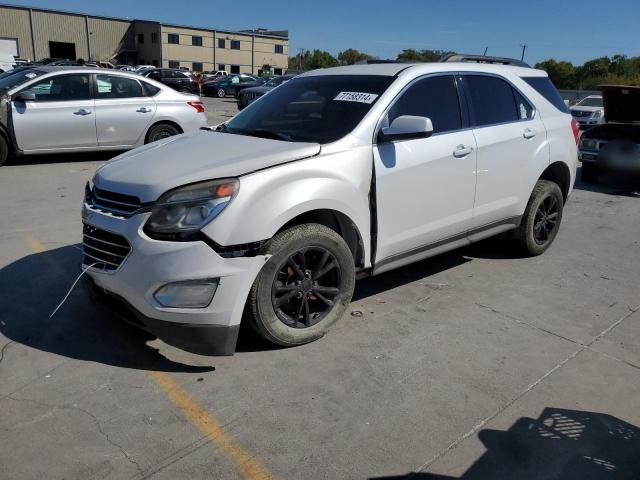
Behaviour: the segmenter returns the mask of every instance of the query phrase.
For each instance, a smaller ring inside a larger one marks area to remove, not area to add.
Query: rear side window
[[[433,123],[434,133],[438,133],[462,129],[462,122],[457,89],[453,76],[446,75],[442,76],[432,77],[417,81],[408,88],[391,108],[388,114],[389,124],[400,115],[407,115],[429,117]]]
[[[143,93],[141,86],[136,80],[130,78],[117,76],[105,75],[96,75],[97,93],[97,99],[131,98],[142,97]]]
[[[558,91],[549,78],[545,76],[546,77],[521,77],[526,82],[545,98],[547,100],[559,110],[564,113],[570,113],[568,108],[564,102]]]
[[[464,76],[471,112],[472,121],[474,126],[483,126],[502,123],[514,122],[521,119],[521,115],[516,108],[513,88],[505,81],[496,77],[475,75]]]
[[[514,94],[516,103],[516,106],[520,119],[524,120],[533,118],[534,110],[530,103],[517,91],[514,90]]]
[[[159,87],[155,86],[143,81],[142,83],[146,96],[150,96],[150,97],[154,96],[162,90]]]

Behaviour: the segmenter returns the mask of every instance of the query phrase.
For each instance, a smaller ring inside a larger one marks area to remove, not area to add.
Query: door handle
[[[461,158],[465,157],[471,153],[472,153],[473,149],[473,147],[468,146],[461,144],[454,149],[453,156],[457,158]]]
[[[530,139],[536,136],[537,132],[534,130],[530,128],[526,128],[523,133],[523,137],[526,139]]]
[[[84,109],[80,109],[73,113],[76,115],[82,115],[80,116],[90,115],[92,112],[89,110]]]
[[[143,113],[149,113],[153,110],[152,109],[148,109],[145,107],[140,107],[140,108],[136,110],[136,112]]]

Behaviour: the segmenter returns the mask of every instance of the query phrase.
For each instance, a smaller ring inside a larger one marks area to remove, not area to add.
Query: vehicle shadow
[[[590,183],[582,181],[580,177],[582,167],[579,167],[577,176],[574,187],[576,190],[580,190],[611,195],[633,197],[640,197],[640,176],[635,177],[618,174],[607,174],[601,176],[598,183]]]
[[[145,343],[154,338],[138,329],[125,323],[108,309],[93,300],[85,290],[85,282],[80,281],[62,306],[53,317],[48,317],[67,292],[80,272],[81,254],[77,246],[67,246],[40,253],[36,253],[20,259],[0,269],[0,331],[8,340],[23,344],[32,348],[66,357],[133,369],[172,372],[201,372],[212,371],[213,367],[192,366],[172,361],[161,355],[156,349],[149,346]]]
[[[507,480],[543,480],[552,479],[575,480],[606,479],[640,479],[640,428],[607,414],[546,407],[538,419],[523,417],[517,420],[507,432],[487,429],[478,432],[478,438],[486,448],[486,452],[459,477],[417,472],[392,477],[376,477],[375,480]]]
[[[57,153],[37,155],[29,155],[11,158],[8,164],[13,166],[30,165],[35,165],[55,163],[72,162],[107,161],[124,152],[122,151],[103,151],[101,152],[81,152]]]

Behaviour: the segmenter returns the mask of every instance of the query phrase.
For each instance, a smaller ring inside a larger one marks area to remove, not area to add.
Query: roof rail
[[[413,63],[405,60],[380,59],[370,59],[366,60],[361,60],[355,63],[357,65],[361,65],[386,64],[410,63]]]
[[[520,60],[509,58],[478,55],[456,54],[447,54],[440,58],[439,62],[463,62],[478,63],[499,64],[531,68],[531,66],[525,62]]]

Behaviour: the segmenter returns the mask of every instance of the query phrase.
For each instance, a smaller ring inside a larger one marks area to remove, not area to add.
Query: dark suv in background
[[[186,71],[175,69],[170,69],[158,68],[145,70],[141,75],[152,79],[162,83],[180,92],[200,95],[200,89],[197,81],[191,73]]]

